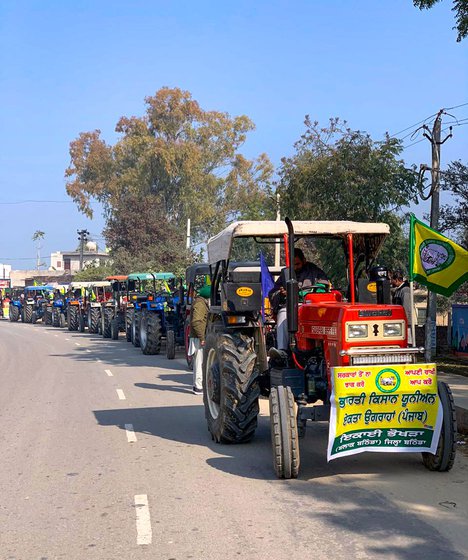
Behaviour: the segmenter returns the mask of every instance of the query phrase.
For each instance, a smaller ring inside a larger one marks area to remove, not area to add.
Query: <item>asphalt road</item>
[[[326,463],[327,424],[312,425],[302,443],[302,469],[300,480],[280,481],[273,475],[267,402],[263,402],[258,431],[253,443],[237,446],[213,444],[205,423],[202,398],[191,393],[191,376],[182,357],[171,362],[160,356],[146,356],[124,340],[114,341],[39,325],[12,324],[0,321],[0,559],[11,560],[94,559],[229,560],[233,559],[276,560],[305,557],[317,559],[459,559],[468,557],[468,457],[460,452],[451,473],[431,473],[424,468],[417,454],[365,454]]]

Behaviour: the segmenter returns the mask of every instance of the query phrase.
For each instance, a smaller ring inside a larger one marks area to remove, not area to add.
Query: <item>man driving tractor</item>
[[[271,348],[269,352],[270,357],[283,360],[287,359],[287,351],[289,344],[289,338],[287,326],[286,307],[286,293],[287,267],[282,269],[281,273],[270,292],[269,293],[269,298],[274,312],[277,316],[277,348]],[[323,270],[315,264],[307,261],[301,248],[294,248],[294,268],[299,289],[307,288],[320,283],[330,284],[329,279]]]

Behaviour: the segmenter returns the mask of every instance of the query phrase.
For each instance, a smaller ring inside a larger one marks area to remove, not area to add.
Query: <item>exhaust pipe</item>
[[[287,296],[286,305],[288,331],[290,335],[290,346],[295,346],[295,334],[298,330],[298,317],[299,295],[298,283],[296,277],[294,267],[294,230],[292,222],[287,216],[285,220],[288,230],[289,272],[287,276],[286,287]]]

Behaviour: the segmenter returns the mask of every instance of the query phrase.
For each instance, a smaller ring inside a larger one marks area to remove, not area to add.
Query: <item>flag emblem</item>
[[[455,252],[449,243],[441,240],[431,239],[425,239],[420,246],[420,255],[421,263],[427,275],[433,274],[445,269],[452,265],[455,259]]]

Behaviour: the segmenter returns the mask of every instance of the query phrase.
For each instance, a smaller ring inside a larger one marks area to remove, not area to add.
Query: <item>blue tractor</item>
[[[45,307],[49,300],[50,295],[53,291],[53,287],[45,285],[46,286],[27,286],[24,290],[24,300],[23,300],[21,316],[23,322],[35,324],[37,320],[42,320],[45,311]]]

